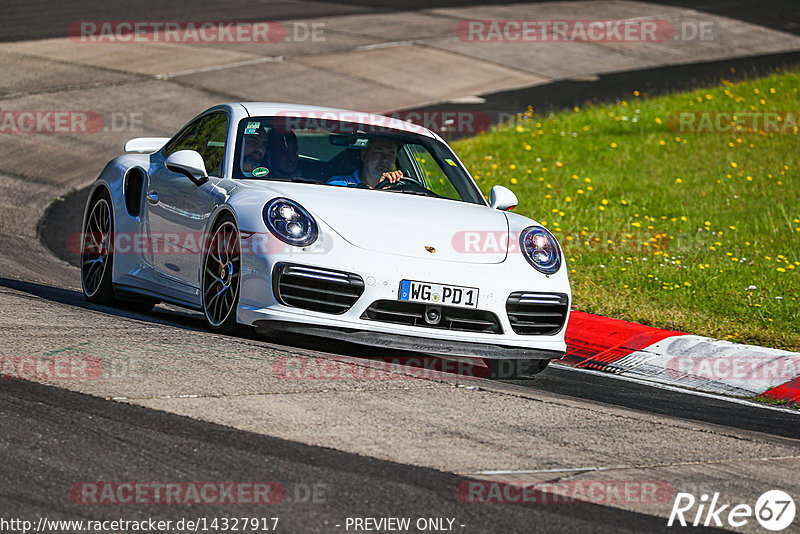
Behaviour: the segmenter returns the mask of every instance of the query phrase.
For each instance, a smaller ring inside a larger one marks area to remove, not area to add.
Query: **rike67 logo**
[[[796,508],[792,497],[782,490],[771,490],[762,494],[757,500],[754,507],[745,503],[739,504],[725,503],[720,498],[720,494],[716,492],[712,495],[704,494],[698,499],[691,493],[677,493],[667,526],[691,526],[720,527],[727,526],[736,528],[745,527],[754,517],[761,527],[770,531],[782,531],[791,525],[796,515]]]

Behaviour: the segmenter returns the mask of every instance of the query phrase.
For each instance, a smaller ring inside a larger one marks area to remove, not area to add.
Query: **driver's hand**
[[[381,175],[379,182],[385,180],[389,180],[389,185],[399,182],[403,177],[403,173],[399,169],[394,171],[386,172]]]

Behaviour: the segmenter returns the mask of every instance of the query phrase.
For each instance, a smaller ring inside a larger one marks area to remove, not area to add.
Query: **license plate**
[[[399,300],[432,304],[476,308],[478,299],[479,290],[475,288],[431,283],[408,280],[402,280],[400,285]]]

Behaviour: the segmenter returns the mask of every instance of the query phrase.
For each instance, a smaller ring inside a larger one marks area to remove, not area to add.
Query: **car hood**
[[[504,262],[507,254],[508,222],[504,212],[475,204],[400,193],[331,186],[293,183],[258,182],[265,188],[298,202],[316,218],[321,220],[352,245],[367,250],[404,256],[467,263],[491,264]]]

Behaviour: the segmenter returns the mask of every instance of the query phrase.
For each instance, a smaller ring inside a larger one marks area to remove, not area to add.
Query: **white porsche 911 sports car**
[[[190,121],[172,138],[137,138],[125,144],[127,154],[113,159],[101,173],[90,192],[83,220],[82,287],[88,301],[147,310],[160,301],[202,311],[211,330],[230,333],[237,324],[251,325],[263,333],[276,330],[439,355],[479,357],[491,362],[514,360],[521,374],[534,374],[565,353],[564,335],[569,315],[571,291],[559,244],[545,227],[510,210],[518,202],[511,190],[495,185],[487,202],[459,158],[438,135],[413,123],[362,112],[274,103],[240,103],[215,106]]]

